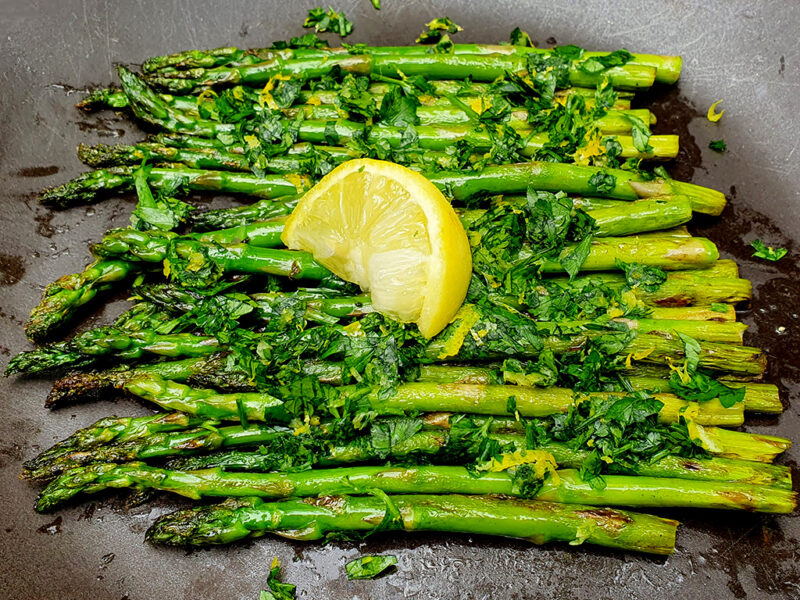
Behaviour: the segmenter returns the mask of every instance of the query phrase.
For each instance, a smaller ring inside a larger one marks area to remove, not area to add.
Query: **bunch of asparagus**
[[[97,169],[41,194],[42,203],[61,209],[135,189],[138,200],[129,228],[108,232],[91,250],[95,260],[84,270],[50,284],[26,325],[27,335],[42,346],[13,357],[6,374],[71,370],[55,382],[48,406],[124,391],[164,410],[147,417],[104,418],[25,462],[23,477],[47,482],[36,508],[48,511],[70,498],[113,488],[168,491],[194,499],[228,498],[221,503],[184,510],[159,518],[146,535],[151,542],[186,545],[227,543],[270,533],[302,539],[394,529],[496,534],[540,543],[557,540],[662,554],[673,552],[677,522],[627,508],[698,507],[789,513],[796,507],[789,468],[771,462],[791,444],[786,439],[734,430],[749,412],[779,414],[783,409],[776,386],[761,382],[766,360],[760,349],[745,346],[734,308],[751,300],[751,285],[708,239],[694,237],[684,228],[694,213],[720,215],[726,198],[714,190],[670,179],[660,167],[649,172],[646,161],[676,157],[678,136],[650,134],[651,111],[631,108],[633,91],[678,80],[680,57],[584,51],[574,46],[537,50],[517,31],[512,45],[453,44],[434,21],[429,46],[331,48],[312,34],[268,49],[192,51],[147,60],[140,75],[119,66],[121,88],[94,91],[78,107],[126,110],[157,132],[139,144],[79,146],[79,158]],[[449,327],[431,340],[372,311],[369,296],[330,273],[309,254],[281,247],[282,226],[302,193],[334,166],[361,155],[392,160],[421,171],[451,199],[473,244],[474,272],[468,299]],[[112,325],[53,341],[82,308],[107,290],[128,285],[135,304]],[[200,211],[177,197],[192,192],[239,194],[246,203],[234,208]]]

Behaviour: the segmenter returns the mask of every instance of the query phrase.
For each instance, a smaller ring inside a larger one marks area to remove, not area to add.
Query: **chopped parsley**
[[[765,245],[759,238],[750,243],[754,250],[753,256],[774,262],[779,260],[785,256],[788,252],[788,250],[784,248],[773,248],[775,247]]]
[[[353,32],[353,23],[347,18],[343,12],[337,12],[333,8],[329,8],[327,12],[322,7],[318,7],[310,10],[302,27],[309,28],[313,27],[317,33],[328,32],[334,33],[344,38]]]
[[[357,579],[373,579],[384,572],[391,567],[397,564],[397,557],[393,555],[367,555],[351,561],[347,563],[345,568],[347,573],[348,579],[352,580]]]
[[[727,151],[727,146],[724,140],[720,139],[721,140],[714,140],[709,143],[709,148],[719,153],[723,153]]]

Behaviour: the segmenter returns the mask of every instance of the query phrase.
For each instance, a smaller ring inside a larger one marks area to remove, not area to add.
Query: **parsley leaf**
[[[259,600],[295,600],[295,585],[281,582],[279,579],[280,569],[280,563],[277,558],[273,562],[268,576],[267,583],[271,591],[260,591]]]
[[[518,26],[510,33],[510,41],[511,45],[525,47],[535,47],[533,42],[528,33],[522,30]]]
[[[167,195],[175,190],[161,190],[157,198],[153,196],[152,192],[147,182],[151,168],[144,165],[133,172],[133,177],[138,200],[136,207],[131,216],[130,220],[132,228],[142,231],[147,230],[154,230],[171,231],[183,223],[194,207],[189,204]]]
[[[729,305],[722,303],[712,302],[710,305],[711,310],[714,312],[723,313],[727,313]]]
[[[662,283],[666,281],[667,275],[661,268],[648,266],[638,263],[626,263],[617,259],[614,265],[619,269],[623,270],[628,286],[632,288],[639,287],[648,292],[652,293],[658,290]]]
[[[394,86],[384,95],[379,109],[379,113],[381,121],[388,125],[400,127],[417,125],[419,121],[417,114],[417,107],[421,105],[416,96],[409,94],[400,86]]]
[[[784,248],[775,248],[771,246],[766,246],[760,239],[755,239],[751,244],[755,251],[753,254],[754,257],[760,258],[774,262],[779,260],[785,256],[788,252],[788,250]]]
[[[610,53],[604,56],[596,56],[588,58],[579,64],[579,68],[585,72],[591,74],[596,74],[613,67],[624,65],[632,59],[632,55],[625,49],[621,49]]]
[[[272,47],[273,49],[300,48],[319,49],[328,47],[328,42],[321,39],[314,33],[308,33],[298,37],[293,37],[288,41],[290,42],[282,41],[275,42]]]
[[[601,194],[609,193],[613,191],[616,185],[617,178],[613,174],[607,173],[604,171],[599,171],[590,178],[588,183],[592,188],[594,190]]]
[[[693,375],[696,373],[700,358],[701,348],[699,342],[690,336],[679,332],[676,333],[683,343],[686,360],[687,371],[689,375]]]
[[[370,82],[368,77],[362,76],[357,77],[349,74],[345,76],[335,99],[335,105],[341,109],[347,111],[352,117],[356,115],[362,118],[367,119],[374,117],[378,111],[373,95],[368,92]]]
[[[569,249],[560,259],[560,264],[569,275],[570,279],[574,278],[580,270],[582,266],[589,254],[591,249],[592,235],[588,235],[575,246]]]
[[[360,579],[373,579],[398,562],[396,556],[390,555],[379,556],[367,555],[354,560],[347,563],[345,568],[349,580]]]
[[[347,19],[343,12],[336,12],[333,8],[329,8],[327,13],[321,6],[310,10],[304,23],[302,27],[309,28],[314,27],[316,32],[330,32],[338,34],[343,38],[349,35],[353,30],[353,23]]]
[[[576,45],[571,44],[569,45],[557,46],[552,49],[553,53],[559,56],[572,61],[581,59],[583,55],[584,51],[582,48]]]
[[[426,24],[427,31],[422,32],[416,40],[417,44],[435,44],[441,41],[444,37],[448,37],[447,34],[454,34],[464,30],[462,27],[453,22],[447,17],[435,19]]]
[[[724,140],[720,139],[721,140],[714,140],[709,143],[709,147],[710,149],[720,153],[724,153],[727,149],[727,146]]]
[[[422,426],[421,420],[410,418],[399,418],[380,423],[374,423],[371,428],[370,445],[376,453],[381,459],[385,458],[391,454],[394,447],[408,439],[419,431]]]
[[[729,408],[744,400],[746,387],[731,388],[710,377],[701,371],[697,371],[685,384],[677,372],[672,373],[669,381],[670,389],[678,396],[686,400],[703,402],[718,398],[723,407]]]
[[[632,133],[631,131],[634,146],[639,152],[646,153],[652,152],[653,148],[649,143],[651,132],[648,125],[641,119],[639,117],[626,113],[625,115],[632,126]]]

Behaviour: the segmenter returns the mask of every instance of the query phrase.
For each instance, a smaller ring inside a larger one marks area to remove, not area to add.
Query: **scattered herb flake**
[[[277,557],[273,560],[267,580],[269,591],[264,590],[260,592],[259,600],[295,600],[295,585],[281,582],[279,579],[280,571],[280,562]]]
[[[771,246],[767,246],[759,239],[755,239],[751,244],[755,251],[753,254],[754,257],[760,258],[774,262],[779,260],[785,256],[788,252],[788,250],[784,248],[775,248]]]
[[[721,140],[714,140],[709,143],[709,148],[719,153],[723,153],[727,151],[727,146],[724,140],[720,139]]]
[[[397,564],[397,557],[393,555],[367,555],[351,561],[346,564],[346,571],[349,580],[360,579],[372,579],[379,575],[391,567]]]
[[[309,28],[313,27],[317,33],[327,32],[331,32],[339,35],[344,38],[350,34],[353,30],[353,23],[347,18],[343,12],[338,12],[329,7],[327,13],[321,6],[310,10],[302,27]]]
[[[421,33],[419,37],[415,40],[417,44],[436,44],[449,34],[454,34],[463,30],[463,28],[453,22],[447,17],[435,19],[426,24],[427,30]]]

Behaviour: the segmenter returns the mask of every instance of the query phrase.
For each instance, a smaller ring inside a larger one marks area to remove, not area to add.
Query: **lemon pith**
[[[369,159],[357,159],[342,164],[327,175],[302,198],[286,223],[282,239],[288,248],[310,251],[315,259],[343,279],[353,282],[371,294],[373,307],[381,313],[404,322],[416,322],[422,335],[431,337],[443,329],[455,314],[465,298],[471,275],[471,255],[467,236],[454,210],[439,190],[420,174],[394,163]]]

